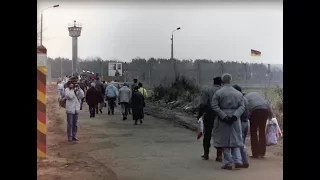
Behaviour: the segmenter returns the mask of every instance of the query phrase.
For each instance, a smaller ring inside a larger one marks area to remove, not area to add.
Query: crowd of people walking
[[[217,149],[216,160],[223,163],[222,169],[230,170],[234,168],[249,168],[249,160],[246,145],[246,138],[249,131],[251,136],[251,142],[252,158],[263,158],[266,153],[266,128],[267,120],[273,118],[272,108],[268,101],[262,95],[257,92],[243,93],[241,87],[237,84],[232,85],[232,76],[226,73],[219,77],[213,78],[213,86],[204,91],[201,96],[198,119],[202,118],[204,127],[203,148],[204,152],[201,157],[205,160],[209,160],[209,155],[211,144],[211,139],[213,139],[213,146]],[[144,117],[145,98],[148,96],[146,89],[143,88],[143,84],[136,79],[134,79],[131,87],[128,82],[124,82],[121,88],[113,81],[107,83],[98,77],[94,79],[88,78],[70,77],[58,82],[58,94],[60,106],[65,107],[67,116],[67,136],[69,141],[78,141],[76,136],[77,132],[77,124],[79,111],[82,110],[82,105],[85,101],[88,105],[90,118],[95,118],[96,114],[103,114],[103,107],[108,107],[108,115],[114,115],[114,109],[118,104],[121,108],[122,120],[126,120],[131,113],[135,125],[143,123]]]
[[[66,108],[67,118],[67,135],[69,141],[79,141],[76,137],[77,131],[77,124],[79,111],[82,110],[82,106],[85,101],[88,105],[90,118],[95,118],[96,114],[103,114],[103,108],[108,107],[108,115],[114,115],[114,109],[117,105],[120,105],[122,114],[122,120],[127,120],[128,114],[132,114],[132,118],[136,126],[138,122],[143,123],[144,115],[145,99],[147,96],[147,91],[142,87],[142,83],[135,79],[134,80],[130,88],[128,82],[124,82],[121,88],[113,81],[107,83],[98,77],[94,78],[85,77],[83,78],[77,76],[75,77],[66,77],[62,80],[59,80],[57,84],[58,98],[60,106]]]
[[[214,146],[217,150],[216,161],[223,162],[222,169],[233,170],[233,164],[235,168],[249,168],[249,161],[246,146],[246,138],[249,130],[250,131],[251,137],[252,158],[264,158],[266,151],[266,134],[265,132],[267,120],[273,117],[271,106],[263,96],[257,92],[251,92],[246,94],[242,93],[242,88],[238,85],[232,85],[232,76],[227,73],[219,77],[214,78],[214,85],[202,93],[198,119],[203,118],[204,133],[203,144],[204,153],[201,158],[208,160],[209,158],[209,153],[211,137],[213,136]]]

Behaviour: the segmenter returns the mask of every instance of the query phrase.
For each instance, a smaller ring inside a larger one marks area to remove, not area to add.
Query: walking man
[[[131,97],[131,91],[129,87],[127,86],[129,86],[128,82],[124,82],[123,85],[124,86],[120,88],[119,93],[118,104],[121,105],[122,114],[123,116],[123,120],[126,120],[127,118],[128,111],[128,107]]]
[[[211,105],[212,109],[217,115],[216,119],[214,122],[214,146],[218,148],[222,148],[223,153],[224,165],[222,169],[232,170],[233,163],[237,169],[242,167],[242,161],[240,151],[240,149],[243,145],[240,116],[242,115],[245,110],[243,96],[242,94],[231,86],[232,76],[226,73],[222,75],[222,82],[223,86],[221,89],[217,90],[213,97]]]
[[[252,92],[245,95],[245,96],[248,101],[248,109],[250,124],[251,144],[252,154],[251,158],[262,158],[265,156],[266,150],[266,135],[265,131],[267,120],[272,118],[273,116],[272,108],[268,102],[260,93],[256,92]],[[259,130],[259,140],[257,133]]]
[[[246,138],[248,133],[249,127],[248,114],[248,110],[247,105],[248,107],[248,102],[246,98],[244,97],[243,96],[244,100],[245,110],[243,114],[240,116],[241,124],[242,131],[243,145],[244,146],[240,147],[240,151],[242,160],[243,168],[247,168],[249,167],[249,163],[247,151],[246,146]],[[238,85],[233,85],[233,89],[234,88],[239,91],[239,92],[243,94],[242,91],[241,87]]]
[[[78,141],[78,139],[76,137],[77,130],[78,128],[77,123],[78,119],[78,115],[80,108],[80,103],[78,98],[76,94],[77,92],[76,90],[75,92],[74,85],[70,82],[67,83],[68,87],[65,89],[65,93],[64,98],[66,98],[66,105],[67,123],[67,132],[68,140],[69,142],[74,141]],[[77,94],[80,96],[81,96],[81,94]],[[82,96],[84,96],[83,93]]]
[[[99,92],[100,96],[98,104],[96,106],[96,113],[97,115],[100,111],[101,115],[103,113],[102,110],[104,103],[104,99],[103,101],[104,94],[102,88],[103,86],[99,77],[96,77],[95,83],[95,87],[98,92]]]
[[[87,90],[86,95],[86,101],[89,107],[90,118],[94,118],[95,116],[95,112],[96,108],[95,107],[98,103],[100,98],[100,94],[98,92],[95,88],[95,84],[93,83],[91,83],[91,87]]]
[[[202,93],[198,117],[197,119],[199,119],[204,115],[203,119],[204,129],[203,145],[204,153],[201,157],[205,160],[209,160],[209,151],[211,144],[210,144],[214,122],[214,120],[216,115],[213,111],[211,107],[211,104],[212,98],[215,92],[221,88],[221,77],[215,77],[213,80],[213,86],[209,88],[205,91]],[[222,162],[222,151],[219,149],[217,149],[217,154],[216,161]]]

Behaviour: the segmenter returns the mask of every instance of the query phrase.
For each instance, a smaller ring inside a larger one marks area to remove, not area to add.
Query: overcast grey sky
[[[48,50],[48,57],[66,57],[71,59],[71,37],[69,37],[67,26],[75,20],[83,24],[83,29],[78,41],[78,57],[84,59],[90,57],[99,57],[110,60],[129,61],[135,57],[148,58],[152,57],[159,58],[170,58],[171,31],[180,26],[181,30],[174,33],[174,57],[180,59],[196,59],[201,58],[215,60],[221,60],[283,64],[283,13],[282,2],[274,3],[229,3],[225,4],[219,3],[175,3],[143,3],[98,3],[85,3],[81,1],[74,3],[52,0],[48,1],[38,0],[38,13],[42,9],[59,3],[60,7],[46,10],[43,16],[43,44]],[[262,51],[262,57],[251,57],[250,49]],[[37,19],[40,20],[40,12]]]

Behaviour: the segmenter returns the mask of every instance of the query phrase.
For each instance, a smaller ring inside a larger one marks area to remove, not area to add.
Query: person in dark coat
[[[133,84],[131,86],[131,92],[134,92],[134,89],[137,85],[138,87],[138,80],[137,79],[133,79]],[[131,104],[129,104],[128,109],[128,113],[131,114]]]
[[[95,108],[97,107],[95,107],[98,103],[100,99],[100,94],[95,88],[95,83],[91,83],[91,87],[87,90],[86,95],[86,101],[89,107],[90,117],[90,118],[94,118],[95,116]]]
[[[95,108],[96,108],[96,113],[97,115],[100,111],[101,115],[103,113],[102,110],[102,109],[104,105],[104,94],[102,94],[102,90],[103,86],[101,81],[99,77],[96,77],[95,82],[95,87],[98,92],[99,92],[100,96],[99,101]]]
[[[217,90],[221,88],[221,77],[216,77],[212,80],[214,81],[213,86],[204,91],[201,96],[200,103],[199,113],[197,119],[199,119],[203,116],[204,135],[203,139],[203,143],[204,153],[201,157],[205,160],[209,160],[209,151],[211,144],[210,144],[214,122],[214,121],[216,114],[212,111],[211,104],[212,98],[214,94]],[[217,152],[217,154],[216,161],[222,162],[222,152],[218,147]]]
[[[216,91],[212,98],[211,107],[213,111],[217,114],[216,118],[214,121],[214,128],[213,132],[214,136],[214,146],[222,149],[223,151],[224,166],[222,166],[222,169],[232,170],[232,165],[234,164],[236,168],[243,168],[240,147],[243,147],[242,131],[241,126],[240,116],[244,113],[245,107],[242,93],[238,91],[231,86],[232,76],[226,73],[221,77],[223,85],[220,89]]]
[[[256,92],[250,92],[252,93],[247,93],[245,96],[248,101],[248,111],[250,123],[251,146],[252,152],[252,158],[262,158],[265,156],[266,150],[266,135],[265,131],[267,120],[272,118],[273,114],[272,109],[269,103],[260,93]],[[259,140],[257,133],[259,130]]]
[[[102,84],[103,88],[102,90],[103,92],[103,96],[105,96],[105,92],[107,85],[106,81],[104,79]],[[105,101],[104,103],[104,107],[107,107]]]
[[[135,86],[132,95],[131,102],[132,112],[133,120],[135,121],[134,125],[137,125],[137,121],[140,120],[140,124],[141,124],[144,122],[142,121],[143,117],[143,109],[145,106],[144,98],[142,94],[138,91],[138,86]]]

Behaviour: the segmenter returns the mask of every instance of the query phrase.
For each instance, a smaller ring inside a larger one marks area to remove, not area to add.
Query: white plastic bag
[[[276,145],[277,143],[278,138],[282,136],[282,133],[277,121],[276,118],[272,118],[272,119],[267,121],[266,132],[266,142],[267,146],[269,146]]]
[[[203,128],[203,118],[201,117],[198,121],[198,125],[197,136],[197,140],[201,138],[203,134],[204,129]]]
[[[82,89],[80,88],[79,88],[76,94],[78,98],[79,99],[83,99],[84,97],[84,93]]]
[[[271,121],[276,124],[277,130],[277,135],[278,139],[280,137],[282,137],[282,135],[283,135],[278,123],[276,118],[272,118]]]

